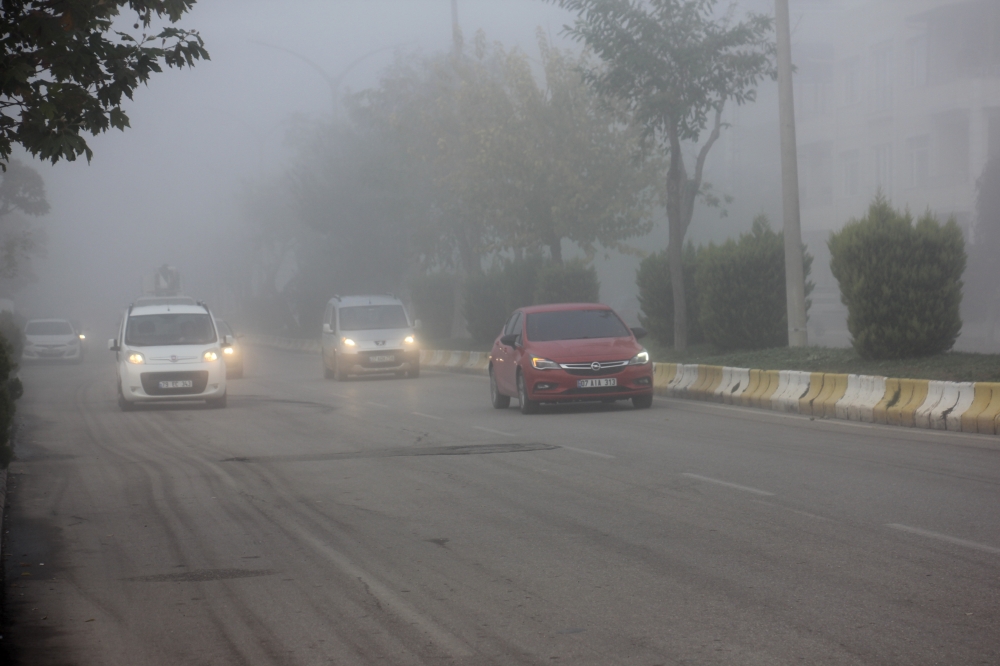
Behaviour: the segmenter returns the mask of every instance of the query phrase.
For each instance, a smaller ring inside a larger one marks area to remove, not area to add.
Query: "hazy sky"
[[[20,306],[29,316],[66,316],[82,319],[92,327],[112,326],[118,311],[139,293],[141,277],[165,261],[179,266],[191,295],[205,294],[210,273],[201,267],[227,252],[226,241],[236,231],[239,208],[237,195],[241,181],[279,172],[288,157],[283,143],[288,121],[297,114],[320,116],[329,112],[332,95],[320,74],[293,56],[257,43],[264,42],[299,52],[335,76],[360,55],[388,47],[353,70],[343,84],[356,91],[374,84],[378,72],[392,60],[392,49],[445,51],[451,43],[451,0],[201,0],[181,25],[201,31],[212,59],[188,69],[155,75],[127,106],[132,128],[123,133],[116,130],[88,140],[95,153],[92,163],[34,164],[46,180],[52,212],[41,222],[49,237],[47,257],[35,263],[40,280],[17,297]],[[538,26],[557,37],[569,14],[539,0],[459,0],[460,23],[467,38],[483,27],[489,38],[533,50]]]

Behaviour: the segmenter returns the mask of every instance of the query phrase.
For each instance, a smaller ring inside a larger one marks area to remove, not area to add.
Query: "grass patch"
[[[644,341],[654,361],[673,363],[692,363],[771,370],[788,370],[871,375],[891,377],[955,381],[1000,382],[1000,354],[986,354],[954,352],[919,358],[885,361],[871,361],[860,358],[852,348],[807,347],[803,348],[780,348],[722,353],[707,345],[691,346],[685,353],[658,346],[654,341]]]

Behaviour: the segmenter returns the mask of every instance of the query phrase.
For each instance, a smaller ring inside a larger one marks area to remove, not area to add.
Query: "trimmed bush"
[[[495,269],[484,274],[467,276],[463,288],[462,313],[466,321],[467,330],[473,339],[481,343],[491,343],[499,333],[509,313],[506,308],[503,270]]]
[[[772,231],[766,216],[760,215],[753,222],[751,232],[718,246],[711,244],[700,253],[695,281],[699,296],[699,316],[705,338],[721,350],[773,348],[788,345],[788,336],[783,234]],[[811,268],[812,257],[804,252],[804,273],[807,279]],[[805,287],[807,297],[814,286],[807,281]]]
[[[561,264],[550,263],[543,266],[538,273],[533,303],[537,304],[558,303],[591,303],[599,301],[599,283],[595,269],[579,259],[574,259]]]
[[[960,306],[962,295],[962,276],[967,262],[961,230],[952,219],[942,226],[929,210],[914,225],[911,214],[897,212],[880,193],[871,204],[867,215],[859,220],[852,219],[841,231],[832,234],[828,242],[831,254],[831,269],[840,286],[842,302],[848,307],[848,325],[854,348],[861,357],[867,359],[895,359],[917,357],[942,353],[951,349],[961,330]]]
[[[636,283],[639,289],[638,297],[640,308],[639,321],[656,341],[665,346],[672,346],[674,342],[673,299],[672,282],[670,276],[668,250],[664,250],[644,258],[637,271]],[[695,278],[699,250],[689,241],[683,251],[683,268],[688,327],[688,344],[696,344],[704,342],[704,336],[699,320],[699,302]]]
[[[430,339],[444,339],[450,337],[454,315],[454,295],[455,279],[453,275],[444,273],[434,273],[417,276],[409,282],[410,296],[413,307],[413,317],[421,320],[422,327],[421,336]]]
[[[6,469],[13,457],[13,449],[11,440],[15,410],[15,401],[19,399],[23,393],[23,388],[20,380],[16,374],[24,340],[22,324],[10,312],[4,311],[0,313],[0,469]]]

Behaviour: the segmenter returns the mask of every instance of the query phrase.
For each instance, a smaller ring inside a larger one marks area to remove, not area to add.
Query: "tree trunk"
[[[683,268],[683,242],[690,216],[685,220],[686,207],[684,202],[687,180],[687,176],[680,147],[680,142],[676,132],[671,132],[670,162],[666,182],[667,196],[666,208],[669,234],[668,255],[673,301],[673,311],[674,349],[678,351],[687,350],[687,314]]]
[[[548,244],[550,251],[552,261],[557,264],[562,264],[563,262],[561,248],[561,238],[556,237],[550,240]]]

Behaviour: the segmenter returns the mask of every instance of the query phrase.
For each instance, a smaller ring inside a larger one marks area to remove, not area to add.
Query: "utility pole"
[[[806,327],[805,282],[801,234],[799,191],[797,165],[797,149],[795,129],[789,11],[788,0],[775,0],[776,16],[777,59],[779,91],[779,120],[780,124],[785,262],[786,292],[789,347],[803,347],[808,344]]]
[[[460,55],[462,48],[462,37],[458,17],[458,0],[451,0],[452,27],[453,37],[453,54],[456,58]]]

